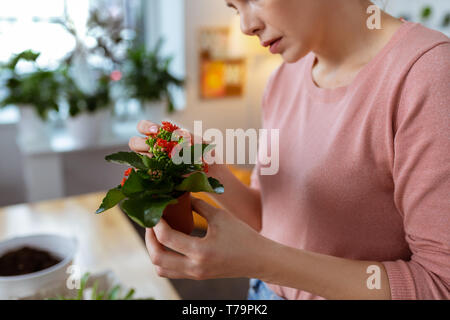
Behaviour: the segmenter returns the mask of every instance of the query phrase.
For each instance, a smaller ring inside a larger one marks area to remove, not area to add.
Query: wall
[[[239,99],[232,98],[217,100],[204,101],[199,99],[198,88],[199,69],[198,52],[198,28],[208,26],[227,26],[229,25],[233,15],[232,11],[226,7],[223,0],[189,0],[185,2],[185,25],[186,69],[187,84],[186,89],[186,109],[180,114],[176,116],[182,124],[191,129],[194,120],[203,120],[205,129],[212,127],[224,130],[227,128],[245,128],[248,126],[246,117],[241,116],[247,112],[247,103],[245,98]]]
[[[445,15],[446,14],[450,13],[450,0],[383,0],[386,4],[386,11],[395,16],[402,16],[406,15],[410,17],[413,21],[420,21],[420,15],[423,8],[428,5],[432,6],[434,11],[429,21],[427,21],[427,26],[441,31],[450,36],[450,28],[443,29],[441,25]]]

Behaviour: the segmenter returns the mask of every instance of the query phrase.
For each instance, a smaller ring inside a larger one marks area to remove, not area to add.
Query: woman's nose
[[[261,20],[255,17],[245,16],[246,15],[241,15],[241,31],[245,34],[251,36],[258,35],[264,27],[264,25]]]

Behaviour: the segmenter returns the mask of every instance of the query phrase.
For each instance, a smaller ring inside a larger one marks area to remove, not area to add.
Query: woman
[[[209,227],[205,238],[190,237],[173,230],[163,220],[146,234],[147,249],[159,275],[170,278],[206,279],[210,278],[251,277],[249,299],[448,299],[450,284],[450,124],[450,39],[444,35],[418,24],[396,19],[381,11],[381,29],[367,28],[369,0],[226,0],[227,5],[235,9],[241,17],[241,29],[246,35],[255,36],[275,54],[280,54],[285,62],[270,78],[263,101],[263,122],[266,129],[280,129],[280,169],[276,175],[259,175],[260,164],[254,168],[251,187],[244,186],[222,165],[212,165],[210,174],[224,182],[226,193],[214,198],[224,209],[217,209],[200,200],[193,200],[193,208],[208,220]],[[130,140],[132,150],[142,152],[148,151],[143,138],[137,137]],[[145,135],[157,129],[153,123],[143,120],[137,127]]]

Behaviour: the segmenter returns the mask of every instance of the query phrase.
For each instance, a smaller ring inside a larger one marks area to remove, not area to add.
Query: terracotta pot
[[[190,192],[186,192],[181,196],[177,199],[179,203],[168,205],[163,213],[163,217],[166,222],[174,229],[189,235],[191,234],[194,228],[194,223],[191,204]]]

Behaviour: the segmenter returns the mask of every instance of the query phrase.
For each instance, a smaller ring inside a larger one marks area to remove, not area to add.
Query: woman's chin
[[[304,50],[290,50],[288,49],[280,53],[281,56],[284,62],[289,63],[294,63],[298,61],[304,57],[308,54],[308,52],[304,52]]]

